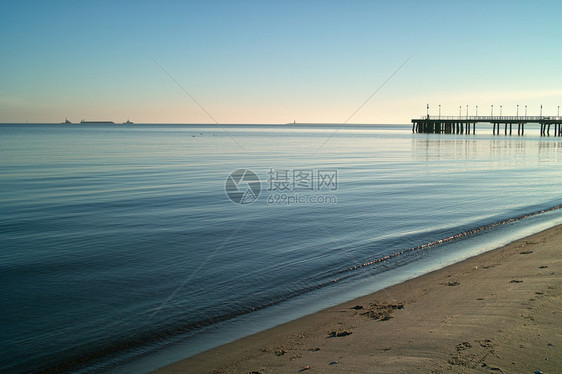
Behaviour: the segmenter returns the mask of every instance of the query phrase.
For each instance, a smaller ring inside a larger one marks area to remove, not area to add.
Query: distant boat
[[[89,121],[83,120],[79,123],[84,124],[98,124],[102,125],[107,124],[114,124],[114,122],[112,121]]]
[[[61,124],[71,124],[71,123],[66,117],[64,122],[61,122]]]
[[[127,125],[131,125],[134,123],[132,122],[128,119],[125,123],[124,121],[123,124]]]

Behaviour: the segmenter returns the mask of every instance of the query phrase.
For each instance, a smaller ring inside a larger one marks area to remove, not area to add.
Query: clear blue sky
[[[503,115],[515,114],[517,104],[528,105],[529,114],[538,114],[541,103],[545,114],[555,114],[562,99],[562,1],[316,1],[310,0],[290,1],[0,1],[0,122],[61,122],[66,116],[75,123],[81,119],[173,123],[213,123],[206,113],[157,65],[152,56],[221,123],[343,122],[409,57],[413,56],[349,122],[356,123],[408,123],[413,116],[424,114],[427,102],[435,115],[441,103],[443,115],[458,115],[459,106],[473,114],[478,104],[480,114],[490,114],[490,105],[503,106]]]

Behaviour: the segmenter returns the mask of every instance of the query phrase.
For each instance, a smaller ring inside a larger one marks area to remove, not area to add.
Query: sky
[[[326,0],[241,1],[118,1],[12,1],[0,0],[0,123],[19,122],[52,122],[90,120],[133,121],[137,123],[281,123],[294,122],[403,124],[426,113],[426,105],[430,104],[430,114],[437,115],[439,104],[443,115],[465,115],[467,104],[470,115],[489,115],[493,104],[497,116],[501,104],[503,115],[523,114],[525,104],[529,115],[538,115],[541,104],[545,115],[556,115],[562,98],[562,1],[453,1]]]

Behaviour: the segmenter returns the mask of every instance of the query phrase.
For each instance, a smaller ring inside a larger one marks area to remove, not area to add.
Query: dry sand
[[[158,373],[438,373],[444,372],[463,373],[533,373],[537,370],[547,373],[562,373],[562,226],[558,226],[512,243],[506,246],[344,304],[336,306],[200,354],[158,370]]]

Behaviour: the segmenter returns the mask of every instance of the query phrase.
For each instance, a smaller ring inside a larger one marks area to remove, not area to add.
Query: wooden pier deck
[[[476,123],[485,123],[493,125],[493,135],[500,135],[502,124],[505,135],[512,135],[514,125],[517,125],[517,135],[524,135],[525,128],[525,124],[530,123],[536,123],[540,124],[540,136],[550,136],[551,126],[553,126],[554,136],[562,136],[562,117],[558,116],[469,116],[447,117],[449,116],[433,117],[427,116],[424,118],[412,119],[412,132],[419,133],[434,133],[438,134],[442,133],[449,134],[476,134]]]

